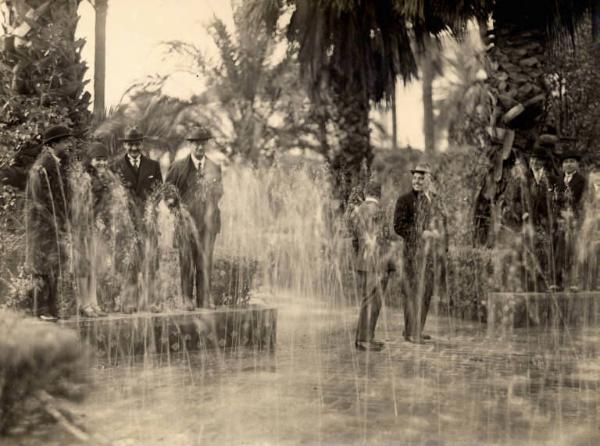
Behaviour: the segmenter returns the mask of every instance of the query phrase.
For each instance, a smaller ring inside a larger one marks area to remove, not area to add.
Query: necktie
[[[133,167],[137,170],[139,166],[139,159],[135,158],[132,158],[131,161]]]

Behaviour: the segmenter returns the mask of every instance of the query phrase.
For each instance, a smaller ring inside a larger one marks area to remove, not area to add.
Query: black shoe
[[[368,341],[372,344],[378,345],[382,347],[383,347],[385,346],[385,342],[373,339],[370,341]]]
[[[418,344],[425,344],[424,339],[425,338],[421,337],[405,336],[405,340],[411,343]]]
[[[384,349],[383,344],[377,344],[372,342],[362,341],[356,341],[355,344],[356,349],[362,351],[380,351]]]

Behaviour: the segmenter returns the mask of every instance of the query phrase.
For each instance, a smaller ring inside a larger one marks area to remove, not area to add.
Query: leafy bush
[[[253,283],[258,268],[258,264],[257,260],[240,257],[221,257],[215,259],[213,264],[212,279],[212,285],[211,289],[215,305],[241,305],[245,304],[249,301]]]

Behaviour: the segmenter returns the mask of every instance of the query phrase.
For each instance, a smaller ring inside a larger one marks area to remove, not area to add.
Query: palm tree
[[[488,54],[494,62],[495,73],[489,79],[498,96],[498,107],[494,117],[499,127],[506,129],[504,139],[488,149],[493,163],[482,196],[491,201],[501,190],[503,160],[513,147],[524,151],[545,130],[546,122],[545,104],[548,93],[544,83],[543,64],[549,42],[573,33],[575,25],[591,6],[590,0],[557,0],[550,2],[543,0],[453,0],[441,2],[437,0],[403,0],[359,1],[325,0],[308,2],[299,0],[256,0],[258,15],[274,28],[284,6],[294,8],[287,28],[289,40],[298,45],[302,72],[310,82],[312,93],[319,94],[324,83],[336,106],[336,115],[332,118],[338,122],[341,151],[333,167],[337,170],[342,198],[347,198],[348,187],[356,177],[361,161],[371,157],[367,116],[371,100],[378,101],[388,98],[396,76],[401,75],[408,81],[415,73],[415,57],[409,44],[408,31],[409,26],[419,42],[428,34],[437,36],[444,30],[461,31],[468,20],[493,18],[494,28],[488,35],[489,43],[494,43]]]
[[[412,79],[418,71],[411,47],[408,24],[399,2],[391,0],[365,1],[292,1],[286,2],[257,0],[254,4],[255,17],[265,21],[271,29],[275,29],[278,18],[288,6],[293,8],[287,30],[287,39],[299,48],[298,57],[302,76],[307,82],[312,98],[317,103],[325,97],[332,106],[328,120],[335,126],[339,149],[331,158],[330,164],[334,175],[334,188],[343,207],[352,189],[359,183],[361,166],[366,165],[368,170],[373,157],[369,136],[369,112],[372,102],[390,102],[396,80],[399,76],[405,81]]]

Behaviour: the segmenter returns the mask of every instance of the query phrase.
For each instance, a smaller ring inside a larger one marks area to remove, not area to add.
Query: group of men
[[[538,146],[530,155],[528,165],[519,159],[515,165],[513,179],[509,186],[502,217],[503,226],[510,229],[512,233],[511,238],[515,239],[514,235],[519,235],[518,240],[525,243],[527,254],[522,271],[522,288],[528,291],[554,291],[567,288],[573,289],[577,287],[575,250],[579,232],[583,221],[583,199],[587,181],[579,171],[579,155],[573,152],[564,152],[561,157],[562,173],[556,177],[549,168],[550,151]]]
[[[366,187],[364,200],[351,210],[349,216],[354,242],[355,265],[358,293],[361,300],[355,343],[356,349],[364,351],[379,351],[384,348],[384,343],[375,339],[375,330],[390,274],[400,266],[402,276],[404,317],[405,326],[403,336],[408,342],[421,343],[431,337],[423,332],[434,288],[435,267],[441,264],[439,257],[444,255],[447,250],[446,216],[436,191],[430,166],[426,163],[417,165],[412,171],[412,190],[396,199],[393,227],[396,234],[402,238],[403,253],[397,250],[398,243],[389,233],[385,212],[381,202],[381,184],[371,181]]]
[[[75,136],[68,127],[59,125],[47,129],[42,136],[43,149],[30,171],[27,190],[28,262],[36,279],[34,311],[41,319],[55,321],[59,316],[58,295],[65,292],[64,282],[70,280],[69,273],[73,273],[73,265],[92,262],[87,259],[72,259],[73,256],[88,256],[87,252],[73,249],[78,221],[72,206],[73,190],[78,186],[68,179],[75,164],[85,165],[90,177],[100,182],[112,175],[127,192],[127,206],[135,233],[133,261],[129,265],[126,274],[128,283],[119,291],[131,290],[135,300],[139,298],[141,265],[143,256],[142,241],[149,238],[144,217],[150,196],[160,196],[163,180],[159,163],[142,154],[144,135],[134,127],[120,140],[125,152],[110,164],[107,147],[97,141],[78,151]],[[188,156],[171,164],[165,180],[177,191],[180,206],[185,206],[194,224],[189,246],[178,245],[181,273],[181,287],[186,309],[192,310],[197,307],[211,307],[210,294],[210,277],[214,244],[220,229],[220,216],[219,203],[223,194],[221,167],[206,157],[206,149],[213,136],[209,129],[200,124],[185,137],[192,151]],[[99,306],[89,287],[79,285],[76,289],[77,311],[85,317],[105,316],[107,312]],[[97,204],[104,202],[109,209],[112,205],[109,187],[105,184],[91,189],[93,198],[89,204],[93,213],[100,213]],[[133,301],[120,310],[128,312],[136,310],[139,302]]]

